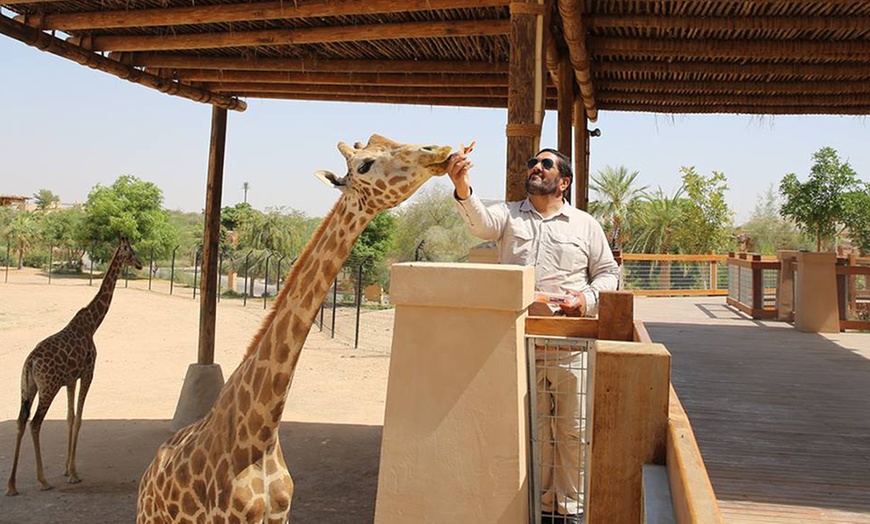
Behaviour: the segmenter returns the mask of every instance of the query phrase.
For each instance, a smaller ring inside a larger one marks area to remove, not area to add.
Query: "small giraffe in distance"
[[[140,482],[137,515],[137,524],[196,523],[284,523],[288,521],[294,488],[279,441],[279,429],[285,405],[300,354],[321,303],[357,239],[368,223],[380,213],[403,202],[431,177],[445,174],[451,148],[443,146],[404,145],[374,134],[365,147],[358,142],[352,147],[342,142],[337,145],[347,162],[347,175],[340,178],[329,172],[320,171],[315,175],[343,192],[341,197],[324,219],[296,261],[272,309],[249,346],[245,357],[223,387],[212,409],[199,421],[182,429],[161,446]]]
[[[68,445],[64,476],[68,476],[68,483],[80,483],[75,464],[77,442],[82,420],[82,411],[93,376],[96,357],[96,349],[93,337],[106,315],[111,303],[116,283],[123,266],[131,265],[138,269],[143,268],[129,242],[123,238],[106,272],[99,290],[90,303],[79,311],[64,328],[40,342],[25,359],[21,377],[21,405],[17,425],[17,435],[12,468],[7,488],[7,496],[17,495],[16,476],[21,442],[33,402],[38,394],[39,403],[30,425],[36,459],[37,477],[43,491],[53,488],[45,479],[39,439],[43,420],[55,396],[62,387],[66,385],[68,400]],[[77,409],[75,405],[75,391],[78,380],[81,380]]]

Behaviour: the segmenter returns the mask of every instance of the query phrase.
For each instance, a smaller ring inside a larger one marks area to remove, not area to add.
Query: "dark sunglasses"
[[[527,169],[532,169],[540,162],[544,170],[548,170],[553,168],[555,164],[553,160],[549,158],[545,158],[540,160],[536,158],[532,158],[527,161],[526,165]]]

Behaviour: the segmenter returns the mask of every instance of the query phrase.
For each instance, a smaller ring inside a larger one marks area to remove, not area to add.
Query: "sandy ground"
[[[190,289],[176,287],[174,295],[168,295],[168,283],[155,281],[151,292],[145,282],[130,281],[128,288],[120,281],[110,311],[95,337],[98,353],[95,377],[85,406],[76,465],[83,482],[71,486],[62,475],[66,449],[66,393],[62,390],[53,402],[41,435],[46,476],[55,489],[43,492],[36,481],[34,454],[29,431],[25,434],[17,477],[18,497],[0,496],[0,523],[121,523],[134,521],[138,481],[160,443],[171,435],[169,426],[188,365],[196,361],[199,300],[193,300]],[[297,485],[291,513],[292,523],[370,523],[373,518],[393,316],[386,312],[367,317],[360,348],[312,329],[300,361],[283,418],[281,439],[287,463]],[[52,282],[30,270],[10,271],[5,284],[5,272],[0,272],[0,458],[0,475],[4,481],[10,474],[20,396],[19,389],[21,366],[26,356],[40,340],[62,328],[96,294],[98,281],[88,287],[88,279],[52,278]],[[221,300],[218,305],[215,357],[226,378],[232,373],[266,313],[260,301],[249,301],[245,308],[239,300]]]

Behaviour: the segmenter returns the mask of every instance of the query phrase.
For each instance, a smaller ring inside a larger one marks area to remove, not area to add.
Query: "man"
[[[527,198],[518,202],[500,203],[486,207],[473,193],[468,174],[473,164],[468,158],[470,147],[460,149],[449,162],[447,172],[455,188],[454,196],[463,219],[472,234],[482,239],[497,241],[500,263],[535,266],[535,291],[578,297],[571,306],[561,305],[561,313],[570,316],[594,315],[597,311],[599,291],[617,290],[619,268],[614,259],[605,234],[599,223],[587,213],[571,206],[563,199],[572,182],[572,171],[569,159],[554,149],[544,149],[526,163],[525,184]],[[585,359],[582,352],[549,349],[536,351],[537,402],[536,437],[542,448],[538,460],[542,467],[541,478],[542,523],[571,524],[582,522],[583,494],[582,464],[584,453],[580,439],[584,409],[580,402],[581,394],[585,394]]]

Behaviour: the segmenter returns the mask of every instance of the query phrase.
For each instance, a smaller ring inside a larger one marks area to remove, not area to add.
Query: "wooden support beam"
[[[720,16],[634,15],[630,14],[610,15],[596,14],[586,16],[587,27],[598,29],[610,29],[627,28],[648,30],[652,29],[666,31],[690,31],[694,34],[701,32],[740,32],[781,30],[796,31],[863,31],[870,26],[870,17],[859,15],[837,16]]]
[[[773,94],[806,96],[856,94],[870,94],[870,84],[866,81],[820,81],[809,84],[803,81],[781,82],[751,81],[710,81],[638,80],[600,80],[596,83],[602,92],[654,93],[705,94],[747,95],[752,94],[773,95]]]
[[[158,53],[113,53],[109,56],[134,66],[159,68],[190,69],[246,70],[263,71],[316,72],[324,73],[331,72],[408,73],[480,73],[484,74],[497,73],[508,74],[508,62],[482,62],[391,60],[382,61],[280,58],[262,58],[212,57]]]
[[[203,89],[184,85],[174,81],[148,74],[135,68],[73,45],[50,35],[0,15],[0,33],[36,48],[110,74],[125,80],[152,88],[164,93],[236,111],[244,111],[247,107],[245,102],[234,98],[209,92]]]
[[[253,31],[231,31],[220,33],[195,33],[164,35],[95,35],[91,41],[91,48],[96,51],[157,51],[291,45],[315,44],[424,38],[504,35],[509,33],[509,20],[481,20],[457,21],[420,22],[299,28],[295,29],[277,29]]]
[[[870,71],[865,62],[811,63],[802,62],[796,63],[730,63],[699,61],[665,61],[629,60],[616,62],[606,61],[597,61],[594,66],[597,74],[610,78],[615,76],[636,75],[661,75],[676,76],[691,75],[699,79],[723,76],[743,78],[772,79],[785,80],[789,78],[812,78],[846,80],[870,79]]]
[[[586,31],[583,19],[583,10],[580,0],[560,0],[558,4],[563,26],[563,34],[569,50],[569,57],[574,69],[576,79],[580,89],[580,95],[583,101],[588,119],[595,123],[597,119],[597,108],[590,64],[590,54],[587,48]]]
[[[535,153],[540,140],[541,122],[536,120],[537,87],[543,85],[545,54],[543,35],[543,24],[539,24],[539,18],[545,16],[543,5],[536,0],[515,0],[511,5],[510,34],[510,64],[508,98],[508,121],[506,129],[507,143],[507,170],[505,196],[505,201],[517,201],[525,198],[525,161]]]
[[[510,0],[406,0],[402,2],[391,0],[345,0],[338,2],[331,0],[310,0],[303,3],[281,1],[141,9],[100,10],[70,13],[46,13],[41,20],[43,29],[76,30],[87,30],[111,28],[127,28],[188,25],[210,23],[249,22],[253,21],[388,14],[409,12],[508,6]]]
[[[568,158],[572,158],[572,147],[573,143],[572,126],[575,99],[574,94],[574,76],[570,61],[567,56],[562,56],[559,62],[558,70],[557,97],[557,149]],[[570,188],[563,195],[570,205],[573,199],[571,193],[574,188]]]
[[[633,94],[600,91],[599,96],[602,104],[612,102],[620,103],[628,99],[637,103],[671,105],[704,105],[727,106],[731,105],[742,106],[798,106],[811,105],[837,107],[859,106],[870,105],[870,94],[832,95],[821,95],[807,94],[802,96],[790,95],[771,95],[762,93],[757,95],[690,94],[655,93]]]
[[[505,98],[507,94],[507,87],[456,87],[452,88],[436,87],[421,87],[335,84],[320,84],[316,85],[302,84],[246,83],[209,83],[203,85],[208,89],[220,93],[246,92],[251,93],[261,92],[286,93],[297,93],[346,94],[380,96],[413,97],[428,96],[446,98],[466,98],[483,97]],[[556,94],[554,89],[552,94],[554,99]]]
[[[203,236],[202,271],[199,329],[198,364],[214,364],[214,354],[218,279],[218,266],[221,206],[226,141],[227,117],[226,109],[214,107],[212,114],[212,124],[209,150],[204,232]]]
[[[602,109],[610,111],[643,112],[667,114],[686,114],[690,113],[703,114],[748,114],[771,115],[870,115],[870,104],[834,107],[821,104],[782,106],[736,105],[723,105],[677,104],[669,105],[620,101],[602,103]]]
[[[257,71],[197,69],[177,70],[174,75],[177,80],[185,82],[244,82],[290,84],[333,84],[385,86],[458,87],[486,86],[507,88],[508,74],[465,74],[447,73],[443,74],[417,73],[413,74],[393,73],[331,73],[309,72]]]
[[[573,111],[574,131],[574,189],[575,195],[574,199],[575,207],[584,211],[588,210],[588,170],[589,148],[589,138],[585,108],[581,100],[577,99],[574,103]]]
[[[617,56],[624,58],[632,56],[683,59],[734,59],[757,60],[807,60],[808,56],[814,61],[828,60],[833,61],[865,60],[870,57],[870,40],[828,41],[798,40],[738,40],[706,38],[702,40],[680,39],[656,39],[609,37],[597,37],[589,41],[590,52],[597,56]]]

